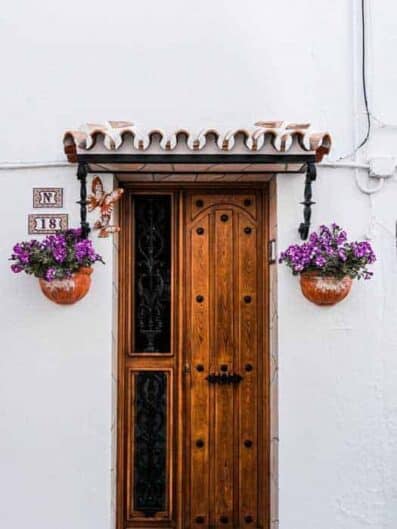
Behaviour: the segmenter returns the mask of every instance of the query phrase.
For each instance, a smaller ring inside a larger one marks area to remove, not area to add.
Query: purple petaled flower
[[[19,255],[22,251],[23,253],[23,247],[21,243],[17,243],[13,248],[13,252],[17,255]]]
[[[320,238],[324,240],[324,243],[332,237],[331,231],[327,226],[323,225],[321,225],[319,230],[319,234]]]
[[[322,256],[317,256],[314,261],[316,266],[320,268],[322,268],[326,263],[326,258]]]
[[[79,262],[81,262],[85,259],[89,259],[89,260],[94,262],[96,259],[97,254],[96,254],[94,249],[90,240],[84,239],[74,244],[76,257]]]
[[[55,260],[59,263],[63,263],[66,257],[66,249],[64,248],[54,248],[53,251],[53,255]]]
[[[65,241],[60,241],[55,244],[54,245],[52,249],[52,253],[56,262],[58,263],[62,263],[65,259],[67,254],[66,245]]]
[[[317,232],[313,232],[310,236],[308,241],[300,245],[295,244],[288,247],[285,251],[281,252],[279,262],[287,264],[295,274],[307,271],[316,271],[323,275],[341,277],[348,275],[353,278],[359,278],[370,279],[373,274],[366,269],[367,265],[375,262],[376,257],[371,246],[367,241],[359,242],[348,242],[347,237],[347,233],[334,222],[330,227],[322,225]]]
[[[29,252],[25,251],[18,256],[21,263],[24,264],[29,264],[30,260]]]
[[[67,254],[67,243],[64,235],[65,234],[61,233],[54,236],[53,235],[49,236],[44,240],[43,244],[44,248],[48,249],[51,253],[55,261],[60,264],[63,263],[66,258]]]
[[[45,273],[44,277],[46,280],[47,281],[51,281],[55,279],[56,275],[56,271],[55,269],[50,267],[50,269],[49,267]]]
[[[338,245],[342,245],[347,240],[347,236],[346,231],[341,231],[337,237],[336,236],[336,241]]]
[[[368,242],[364,241],[365,242],[358,242],[352,243],[353,252],[355,256],[356,257],[360,259],[362,258],[366,258],[367,259],[369,263],[371,263],[375,262],[376,258],[371,246]]]
[[[309,240],[310,244],[317,243],[319,239],[319,235],[318,237],[317,233],[314,232],[310,235]]]
[[[23,267],[21,265],[17,264],[12,264],[11,267],[12,272],[17,273],[21,272],[23,269]]]
[[[61,279],[65,277],[69,277],[82,266],[89,266],[98,261],[104,262],[102,257],[95,252],[91,241],[82,238],[82,230],[79,228],[58,232],[54,235],[49,235],[42,242],[35,240],[27,241],[15,244],[13,250],[10,260],[14,262],[11,267],[12,271],[16,273],[22,271],[50,281],[56,278]]]

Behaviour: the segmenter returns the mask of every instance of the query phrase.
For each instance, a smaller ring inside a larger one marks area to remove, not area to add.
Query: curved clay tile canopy
[[[301,238],[305,240],[308,236],[310,224],[312,197],[311,183],[316,179],[315,163],[321,161],[324,155],[330,152],[331,138],[328,132],[314,132],[308,123],[301,124],[278,121],[258,121],[252,126],[223,131],[216,128],[206,128],[196,132],[182,127],[171,132],[156,128],[145,131],[130,121],[108,121],[103,123],[88,123],[77,130],[66,131],[63,138],[65,152],[69,161],[79,163],[77,175],[80,182],[81,226],[85,233],[89,233],[86,218],[86,177],[88,173],[101,172],[117,174],[118,181],[133,182],[232,182],[267,182],[276,173],[306,173],[304,197],[304,220],[299,227]]]
[[[65,152],[69,161],[74,162],[78,161],[78,155],[91,154],[118,154],[127,155],[152,154],[156,155],[163,154],[189,155],[200,154],[205,155],[228,154],[247,155],[251,154],[276,155],[304,155],[313,154],[317,163],[329,152],[331,145],[331,138],[328,132],[313,132],[308,123],[301,124],[278,121],[259,121],[250,127],[223,131],[211,128],[194,131],[183,128],[172,131],[165,131],[161,129],[156,129],[145,131],[131,122],[125,121],[108,121],[103,123],[88,123],[82,126],[77,130],[69,130],[65,132],[63,141]]]

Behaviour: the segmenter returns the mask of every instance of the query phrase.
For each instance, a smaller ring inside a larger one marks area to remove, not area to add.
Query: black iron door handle
[[[228,373],[222,372],[224,373],[210,373],[206,378],[210,384],[228,385],[232,384],[236,385],[240,383],[243,379],[241,375],[234,373]]]

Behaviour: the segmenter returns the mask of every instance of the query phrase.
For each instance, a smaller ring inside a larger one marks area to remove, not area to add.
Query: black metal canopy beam
[[[304,199],[301,203],[304,207],[303,220],[298,229],[301,239],[306,240],[309,234],[311,217],[311,206],[315,204],[312,200],[312,183],[316,178],[315,155],[274,154],[270,155],[260,154],[255,155],[235,154],[186,154],[182,155],[176,154],[81,154],[77,156],[78,164],[77,178],[80,182],[80,217],[83,237],[87,237],[90,231],[89,223],[87,221],[87,187],[86,180],[88,172],[98,172],[89,168],[89,163],[106,164],[150,163],[167,164],[237,164],[235,163],[255,165],[255,164],[302,163],[302,170],[306,169],[306,174],[304,192]]]
[[[238,163],[243,164],[256,164],[295,163],[315,163],[315,155],[274,154],[174,154],[77,154],[77,162],[96,163],[102,164],[107,163],[111,164],[118,163],[138,163],[187,164],[234,164]]]

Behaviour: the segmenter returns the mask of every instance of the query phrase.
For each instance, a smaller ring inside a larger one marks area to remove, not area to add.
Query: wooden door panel
[[[215,337],[213,346],[212,367],[212,372],[234,372],[234,313],[232,309],[234,305],[233,286],[234,249],[233,230],[233,211],[229,209],[217,209],[214,213],[214,244],[212,252],[214,284],[214,316],[213,327]],[[224,527],[230,527],[233,522],[233,497],[234,489],[233,484],[234,478],[233,451],[234,445],[233,424],[234,410],[233,387],[230,385],[214,386],[215,405],[214,414],[215,429],[212,449],[213,459],[213,473],[215,485],[214,496],[214,517],[212,524],[217,524],[221,519]]]
[[[121,306],[122,322],[119,359],[118,478],[118,529],[267,529],[268,441],[265,430],[268,418],[266,398],[267,368],[264,319],[266,315],[264,249],[266,238],[263,192],[252,187],[233,192],[223,188],[204,190],[138,190],[125,193],[123,211],[121,286]],[[163,223],[159,208],[162,202],[169,218]],[[169,249],[150,246],[160,238]],[[162,266],[156,259],[161,256]]]
[[[257,232],[256,225],[245,215],[241,213],[238,216],[238,301],[239,305],[238,370],[245,378],[238,388],[238,400],[239,418],[238,441],[239,477],[239,504],[240,524],[243,528],[248,520],[257,521],[257,490],[258,446],[257,437],[258,365],[258,295]]]
[[[125,529],[132,527],[149,528],[154,526],[168,528],[175,525],[175,471],[177,458],[175,421],[177,410],[174,404],[176,395],[175,387],[178,383],[178,366],[175,353],[176,347],[173,331],[175,315],[171,308],[175,290],[176,261],[174,257],[176,245],[176,221],[174,196],[168,192],[155,194],[138,192],[126,194],[124,209],[123,243],[124,257],[122,261],[120,297],[123,301],[122,309],[124,324],[120,333],[118,423],[118,528]]]
[[[189,218],[186,220],[189,222],[207,210],[214,207],[218,208],[227,205],[239,208],[243,208],[245,212],[252,216],[255,220],[257,216],[257,204],[256,193],[251,192],[239,193],[238,194],[217,192],[215,193],[196,193],[190,194],[187,201],[187,205],[189,210]]]
[[[261,318],[262,304],[259,290],[262,261],[260,247],[262,239],[258,232],[258,213],[260,209],[257,195],[253,193],[191,194],[187,196],[186,221],[190,235],[186,247],[186,262],[192,264],[186,268],[186,286],[188,309],[185,333],[187,348],[191,353],[190,358],[192,373],[187,379],[186,390],[188,396],[187,419],[190,426],[191,447],[187,447],[187,459],[191,462],[190,483],[190,521],[192,527],[253,527],[258,524],[258,450],[260,433],[258,427],[258,374],[260,367],[259,355],[263,351],[258,322]],[[240,384],[210,384],[205,379],[210,373],[239,374],[244,378]],[[198,454],[194,442],[199,436],[210,442]],[[204,314],[208,329],[203,331],[203,320],[198,314]],[[197,373],[195,367],[199,361],[204,371]],[[205,232],[199,237],[193,235],[201,227]],[[198,340],[197,335],[206,337]]]
[[[204,375],[210,371],[210,327],[209,298],[210,294],[209,243],[209,224],[210,219],[206,217],[190,228],[188,246],[191,257],[190,262],[190,275],[192,279],[189,288],[191,327],[190,352],[190,385],[191,389],[186,396],[191,410],[196,410],[191,414],[190,427],[190,443],[191,459],[190,472],[191,526],[203,520],[208,522],[209,512],[209,470],[208,466],[209,452],[210,389]]]

